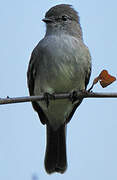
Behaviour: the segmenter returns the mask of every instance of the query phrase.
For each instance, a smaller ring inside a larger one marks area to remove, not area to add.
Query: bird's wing
[[[91,71],[91,57],[88,49],[85,45],[84,48],[85,46],[84,51],[85,54],[87,52],[88,63],[89,61],[87,71],[84,73],[86,74],[85,79],[85,89],[86,89],[90,79]],[[78,101],[79,102],[75,104],[73,108],[66,121],[68,123],[71,119],[75,112],[77,108],[81,103],[83,99],[81,99]]]
[[[36,65],[37,60],[36,59],[36,55],[32,53],[29,64],[27,74],[27,81],[29,90],[30,96],[33,96],[34,94],[34,87],[35,81],[36,71],[36,67],[37,63]],[[48,120],[47,119],[47,118],[42,109],[36,101],[34,101],[33,100],[32,105],[34,109],[38,114],[41,122],[42,124],[46,124]],[[39,54],[38,57],[38,62],[40,58],[39,59]]]
[[[73,108],[66,121],[67,124],[71,119],[75,112],[77,108],[81,103],[83,99],[82,99],[78,101],[79,102],[75,104]],[[85,81],[85,90],[87,86],[90,78],[91,70],[90,73],[86,76]]]

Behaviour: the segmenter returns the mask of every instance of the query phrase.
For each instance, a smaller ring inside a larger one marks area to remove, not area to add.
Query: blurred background
[[[117,120],[116,115],[117,103],[117,99],[113,98],[104,99],[98,98],[99,99],[94,98],[92,99],[85,99],[81,105],[77,110],[74,116],[68,126],[67,131],[67,143],[68,169],[64,175],[58,174],[47,175],[43,165],[45,149],[45,127],[40,122],[37,115],[32,108],[31,103],[26,103],[6,105],[0,105],[0,179],[3,180],[50,180],[61,180],[59,179],[68,180],[74,179],[85,180],[104,180],[117,179]],[[30,56],[33,49],[45,33],[45,24],[41,21],[43,18],[46,11],[54,5],[63,3],[70,4],[79,12],[81,25],[83,30],[84,43],[89,47],[92,58],[92,73],[89,85],[90,86],[94,78],[100,73],[102,69],[107,69],[111,75],[117,76],[117,19],[117,1],[115,0],[109,1],[103,0],[77,0],[62,0],[56,1],[22,0],[18,1],[12,0],[5,0],[0,2],[0,86],[0,97],[2,98],[7,96],[12,97],[27,96],[28,94],[26,75]],[[94,92],[117,92],[117,82],[115,82],[108,87],[104,89],[99,85],[95,85]]]

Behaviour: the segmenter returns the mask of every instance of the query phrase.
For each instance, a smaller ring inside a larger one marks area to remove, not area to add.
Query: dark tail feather
[[[45,168],[48,174],[49,172],[49,174],[55,172],[64,173],[67,167],[67,163],[66,150],[66,140],[65,125],[63,125],[58,129],[55,131],[48,125],[47,126],[47,143],[46,147],[45,162]]]

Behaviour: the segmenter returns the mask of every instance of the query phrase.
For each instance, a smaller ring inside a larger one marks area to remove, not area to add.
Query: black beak
[[[49,18],[44,17],[46,18],[42,19],[42,21],[46,23],[50,23],[54,21],[53,20]]]

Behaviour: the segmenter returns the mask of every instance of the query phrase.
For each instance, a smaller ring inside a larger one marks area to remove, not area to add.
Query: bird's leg
[[[47,92],[45,92],[44,95],[44,99],[46,103],[47,109],[49,105],[49,100],[51,99],[55,100],[55,98],[54,94],[51,94]]]

